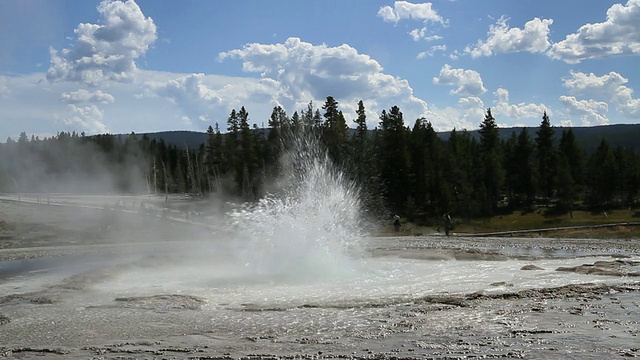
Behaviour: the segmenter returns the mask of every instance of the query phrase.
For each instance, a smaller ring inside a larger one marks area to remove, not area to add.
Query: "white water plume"
[[[281,191],[268,195],[255,204],[247,205],[231,214],[238,233],[242,259],[250,270],[257,275],[280,279],[305,279],[330,276],[346,275],[355,269],[358,240],[363,236],[360,227],[361,206],[356,185],[335,168],[324,150],[320,148],[317,140],[308,135],[294,136],[292,149],[286,152],[282,159],[283,178],[278,182],[286,185]]]

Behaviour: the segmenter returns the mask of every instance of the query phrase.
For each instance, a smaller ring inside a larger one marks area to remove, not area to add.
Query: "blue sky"
[[[589,126],[637,122],[640,118],[639,71],[640,39],[640,1],[574,0],[553,1],[469,0],[422,2],[361,0],[287,1],[236,0],[222,1],[187,0],[168,1],[7,0],[0,3],[0,139],[15,137],[22,131],[42,137],[61,131],[83,131],[88,134],[142,132],[184,129],[202,131],[218,122],[223,130],[230,110],[245,105],[252,123],[264,124],[275,105],[282,105],[290,115],[305,108],[310,100],[320,107],[328,95],[335,97],[348,120],[353,118],[358,100],[364,100],[370,128],[376,126],[380,112],[397,104],[403,112],[408,126],[421,116],[432,122],[436,130],[476,129],[489,107],[500,126],[537,126],[546,110],[554,125]]]

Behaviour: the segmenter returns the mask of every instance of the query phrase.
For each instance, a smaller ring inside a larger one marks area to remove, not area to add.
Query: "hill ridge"
[[[589,127],[574,127],[554,126],[556,141],[560,138],[563,130],[572,129],[577,141],[588,152],[594,151],[602,139],[606,139],[610,146],[615,147],[620,146],[624,148],[632,148],[635,152],[640,153],[640,124],[614,124],[612,125],[601,125]],[[138,140],[146,135],[149,139],[164,140],[165,144],[181,147],[197,148],[206,141],[207,136],[206,132],[202,132],[189,130],[170,130],[154,132],[136,133]],[[506,128],[498,128],[500,137],[505,140],[509,138],[513,132],[519,133],[523,127],[510,127]],[[451,131],[438,132],[439,139],[446,140],[449,138]],[[531,127],[527,126],[530,136],[534,138],[539,127]],[[479,134],[477,129],[471,130],[455,130],[458,132],[468,131],[473,137],[478,138]],[[259,131],[268,132],[268,128],[260,128],[253,131]],[[126,138],[127,134],[116,134],[117,137]],[[350,128],[349,133],[356,131]]]

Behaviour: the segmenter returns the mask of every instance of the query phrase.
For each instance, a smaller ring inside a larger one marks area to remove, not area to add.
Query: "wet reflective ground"
[[[1,250],[0,261],[0,355],[12,358],[175,358],[249,357],[253,355],[291,357],[307,356],[373,358],[426,358],[502,357],[539,359],[558,358],[608,358],[640,355],[638,334],[640,327],[640,242],[636,240],[571,240],[516,238],[447,238],[440,236],[413,237],[364,239],[349,259],[324,272],[306,271],[295,261],[278,260],[278,267],[254,268],[238,250],[237,244],[222,237],[204,241],[182,241]]]

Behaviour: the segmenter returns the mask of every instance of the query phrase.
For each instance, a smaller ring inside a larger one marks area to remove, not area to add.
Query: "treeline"
[[[336,166],[361,187],[364,204],[369,210],[400,214],[419,223],[435,218],[448,211],[456,216],[469,218],[487,216],[514,209],[522,209],[543,204],[563,212],[579,207],[615,207],[637,205],[640,187],[640,155],[630,148],[613,147],[603,138],[595,151],[587,154],[570,129],[564,129],[558,139],[547,114],[543,114],[539,129],[532,134],[527,127],[515,132],[507,139],[500,138],[496,121],[489,108],[481,121],[478,138],[465,131],[452,130],[448,139],[442,141],[430,123],[419,118],[408,128],[397,105],[379,115],[377,128],[367,129],[367,118],[363,101],[358,102],[354,129],[350,129],[337,101],[330,95],[319,109],[310,102],[306,108],[289,116],[282,107],[275,107],[268,121],[269,129],[249,127],[249,115],[244,107],[232,111],[227,119],[224,133],[217,124],[208,128],[207,141],[198,148],[181,147],[146,137],[108,135],[86,136],[74,133],[64,133],[42,140],[22,134],[18,140],[0,144],[0,192],[47,192],[62,191],[103,192],[109,190],[124,192],[189,193],[205,196],[215,193],[233,194],[245,200],[255,200],[270,190],[271,182],[284,170],[279,160],[283,153],[292,150],[292,141],[297,134],[304,131],[319,139]]]

